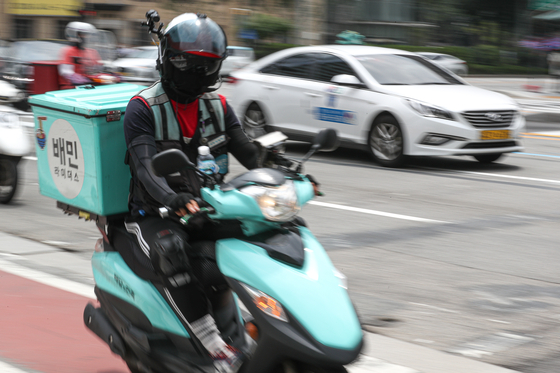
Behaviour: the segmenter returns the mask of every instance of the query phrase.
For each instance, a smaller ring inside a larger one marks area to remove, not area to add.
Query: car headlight
[[[449,120],[455,120],[452,115],[443,109],[414,100],[410,99],[405,99],[408,105],[415,111],[422,116],[442,119]]]
[[[13,113],[9,112],[5,113],[0,113],[0,126],[9,127],[7,128],[12,128],[20,126],[20,123],[19,116]]]
[[[243,283],[240,283],[247,292],[256,306],[258,308],[263,312],[268,315],[284,322],[288,322],[287,316],[281,304],[273,298],[263,292]]]
[[[245,194],[252,196],[256,201],[266,219],[273,221],[289,221],[299,212],[300,208],[297,203],[297,195],[294,183],[290,180],[287,180],[285,184],[277,187],[268,187],[256,185],[252,185],[244,188],[240,191]]]

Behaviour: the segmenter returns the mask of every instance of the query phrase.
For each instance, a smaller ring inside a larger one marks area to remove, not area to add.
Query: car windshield
[[[31,41],[27,42],[15,42],[11,44],[7,53],[6,56],[13,59],[26,62],[41,61],[55,61],[61,59],[61,50],[68,45],[67,44],[42,41]]]
[[[157,48],[153,48],[155,49],[140,49],[134,52],[127,56],[127,58],[134,58],[153,59],[157,59],[158,53]]]
[[[373,55],[358,56],[357,59],[367,70],[377,82],[383,85],[427,85],[464,84],[449,74],[423,59],[422,57],[414,55],[382,54]]]

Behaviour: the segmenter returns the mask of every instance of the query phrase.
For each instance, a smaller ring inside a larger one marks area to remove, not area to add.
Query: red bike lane
[[[11,363],[21,368],[44,373],[130,373],[121,358],[110,351],[109,347],[83,325],[83,310],[87,303],[93,301],[85,297],[4,272],[0,270],[0,359]]]

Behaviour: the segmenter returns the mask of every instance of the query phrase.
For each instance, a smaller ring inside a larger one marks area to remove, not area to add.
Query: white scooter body
[[[0,154],[9,156],[20,157],[24,156],[30,153],[31,149],[31,143],[28,135],[20,123],[10,124],[2,123],[0,126]]]

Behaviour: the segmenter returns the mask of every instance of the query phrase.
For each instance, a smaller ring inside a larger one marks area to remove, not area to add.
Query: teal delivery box
[[[31,96],[29,100],[34,116],[36,150],[38,161],[38,175],[41,194],[74,207],[85,213],[91,213],[102,216],[108,216],[127,212],[129,186],[131,178],[129,168],[124,162],[126,151],[123,126],[125,110],[129,100],[145,86],[122,83],[103,86],[83,86],[73,89],[48,92],[44,94]]]

